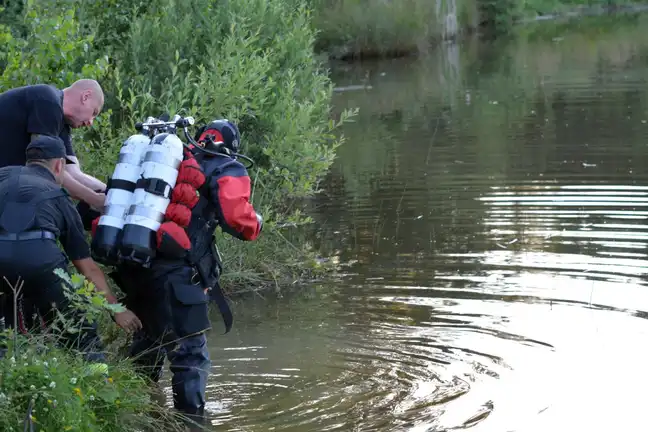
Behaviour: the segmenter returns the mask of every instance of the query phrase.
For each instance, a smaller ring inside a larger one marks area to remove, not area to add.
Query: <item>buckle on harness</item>
[[[136,186],[138,188],[143,188],[147,192],[167,199],[170,197],[172,189],[169,183],[161,179],[156,178],[152,178],[148,179],[141,178],[137,181]]]
[[[202,275],[199,268],[197,267],[193,267],[193,273],[191,276],[191,280],[190,280],[192,285],[196,286],[200,285],[201,282],[206,283],[203,276]],[[212,289],[212,287],[208,286],[207,287],[203,287],[203,292],[208,296]]]
[[[193,270],[193,273],[191,277],[190,281],[192,285],[199,285],[201,282],[200,278],[201,280],[200,274],[196,268],[195,267],[191,270]]]
[[[203,278],[202,277],[199,270],[195,267],[193,269],[193,273],[191,277],[190,282],[192,285],[196,286],[200,285]],[[203,291],[205,295],[210,295],[208,294],[212,291],[212,287],[208,286],[203,288]]]

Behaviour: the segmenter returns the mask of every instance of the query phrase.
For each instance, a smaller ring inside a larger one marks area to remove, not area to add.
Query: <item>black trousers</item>
[[[142,320],[143,328],[135,334],[130,351],[130,356],[141,373],[157,383],[161,376],[165,357],[170,361],[174,407],[195,422],[200,423],[204,421],[207,382],[211,367],[211,362],[207,344],[206,332],[211,328],[208,309],[209,297],[199,284],[192,282],[193,269],[185,266],[151,270],[122,268],[111,275],[127,295],[125,300],[126,306]]]
[[[11,262],[0,262],[0,312],[4,317],[4,324],[6,328],[13,328],[16,320],[18,324],[18,331],[27,332],[37,330],[38,327],[45,328],[50,327],[57,317],[57,312],[62,314],[66,319],[70,321],[79,332],[71,332],[64,329],[59,340],[62,347],[82,352],[87,361],[96,362],[105,362],[103,346],[97,332],[97,324],[90,324],[84,319],[79,311],[74,309],[65,294],[63,286],[64,282],[54,272],[54,268],[40,268],[36,265],[29,271],[22,270],[19,275]],[[16,297],[13,289],[19,288],[19,276],[22,287]],[[55,268],[67,270],[63,264]]]

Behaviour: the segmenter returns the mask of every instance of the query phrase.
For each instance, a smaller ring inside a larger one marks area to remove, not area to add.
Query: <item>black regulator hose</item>
[[[191,137],[186,127],[183,130],[186,138],[195,148],[202,152],[216,156],[217,155],[226,155],[231,157],[244,159],[250,163],[250,165],[244,167],[248,170],[252,168],[255,164],[254,160],[247,156],[231,151],[224,146],[224,144],[218,144],[214,142],[210,137],[209,139],[209,143],[211,146],[216,148],[216,150],[211,150],[201,146]],[[190,149],[188,145],[184,144],[186,148]]]
[[[208,154],[215,155],[226,155],[234,158],[235,159],[239,158],[249,162],[249,166],[244,165],[247,170],[251,169],[255,164],[254,160],[247,156],[232,151],[221,143],[216,143],[209,137],[209,146],[216,149],[214,150],[208,149],[198,144],[190,135],[187,128],[194,123],[194,119],[191,117],[184,118],[182,117],[172,122],[169,122],[169,113],[163,113],[160,117],[157,122],[146,124],[148,126],[160,127],[165,126],[174,126],[177,128],[182,128],[187,141],[201,151]],[[143,130],[145,123],[137,122],[135,125],[135,129],[139,131]],[[185,147],[191,150],[187,144],[183,143]]]

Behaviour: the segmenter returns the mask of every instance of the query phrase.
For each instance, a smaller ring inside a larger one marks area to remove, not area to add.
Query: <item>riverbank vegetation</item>
[[[107,363],[86,363],[80,353],[76,353],[72,347],[65,349],[59,344],[65,333],[74,335],[79,333],[81,322],[59,314],[48,329],[31,329],[26,335],[8,330],[0,332],[0,343],[3,355],[0,359],[0,430],[5,431],[37,430],[46,432],[73,431],[104,431],[113,432],[150,431],[184,431],[181,415],[159,405],[156,389],[137,374],[129,360],[123,360],[108,344],[106,357]],[[66,296],[82,314],[88,324],[105,319],[108,311],[121,311],[121,306],[109,305],[103,295],[94,290],[94,285],[78,275],[72,276],[62,274]],[[14,287],[19,291],[20,283]]]
[[[357,0],[309,0],[314,9],[314,26],[318,30],[317,49],[336,59],[350,59],[366,57],[394,57],[426,52],[444,40],[453,39],[476,32],[490,35],[507,33],[515,23],[538,18],[614,10],[629,6],[648,5],[646,1],[618,0],[417,0],[403,0],[398,2]]]
[[[135,131],[134,123],[164,112],[194,116],[199,124],[217,118],[228,118],[238,124],[242,135],[242,151],[257,162],[249,173],[253,184],[252,202],[265,219],[264,231],[257,242],[240,242],[217,231],[217,243],[224,259],[223,289],[230,292],[247,292],[269,285],[277,287],[316,275],[323,267],[308,243],[295,241],[294,229],[310,221],[300,210],[302,202],[317,192],[320,179],[330,166],[341,141],[337,128],[354,114],[351,110],[330,118],[332,83],[314,53],[315,34],[307,5],[281,0],[243,0],[214,2],[210,0],[167,0],[86,2],[79,0],[41,0],[22,2],[1,2],[7,8],[0,12],[0,91],[27,84],[48,83],[63,88],[82,76],[97,79],[105,89],[105,108],[90,129],[74,131],[73,143],[85,171],[105,180],[111,174],[122,142]],[[74,385],[69,380],[81,374],[82,362],[60,351],[47,349],[34,335],[20,340],[20,353],[10,353],[0,363],[4,399],[0,426],[5,430],[20,429],[29,405],[42,430],[139,430],[132,413],[154,412],[149,399],[138,399],[145,384],[137,379],[127,364],[112,358],[110,368],[116,387],[97,378],[87,378]],[[105,315],[100,321],[103,337],[111,346],[111,352],[123,352],[123,335]]]
[[[307,223],[308,219],[299,211],[299,201],[315,194],[320,179],[332,162],[341,139],[333,132],[351,116],[347,111],[334,120],[329,116],[332,86],[326,70],[317,62],[313,49],[315,38],[307,6],[280,0],[252,0],[215,2],[208,0],[174,0],[85,2],[80,0],[43,0],[27,3],[21,9],[12,3],[12,20],[4,16],[1,89],[41,82],[51,83],[61,88],[82,76],[98,78],[107,94],[104,110],[90,130],[75,131],[74,144],[85,170],[104,180],[111,174],[121,143],[135,131],[133,123],[163,112],[193,115],[200,124],[215,118],[227,118],[238,123],[242,136],[243,152],[255,160],[256,165],[249,173],[253,183],[252,202],[265,219],[264,231],[258,242],[246,243],[219,234],[217,241],[225,262],[224,287],[238,291],[297,279],[309,275],[320,266],[306,244],[294,245],[290,238],[292,227]]]
[[[7,431],[37,430],[46,431],[97,431],[128,432],[147,429],[168,430],[171,418],[154,400],[149,392],[143,391],[147,385],[135,372],[129,362],[115,361],[110,364],[108,374],[96,373],[77,356],[70,355],[67,351],[49,348],[50,341],[46,338],[35,336],[21,337],[15,350],[9,350],[6,357],[0,361],[0,374],[2,381],[0,388],[0,430]],[[24,428],[24,424],[33,425],[34,429]]]

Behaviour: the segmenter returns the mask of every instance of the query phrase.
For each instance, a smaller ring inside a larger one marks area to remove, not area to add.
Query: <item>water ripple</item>
[[[636,431],[645,429],[643,398],[636,392],[648,385],[644,362],[648,335],[648,171],[644,165],[648,131],[646,73],[647,22],[591,33],[569,32],[558,41],[544,38],[468,48],[450,43],[429,59],[362,64],[337,78],[339,86],[361,82],[371,85],[371,91],[336,93],[336,106],[360,107],[360,118],[344,130],[347,137],[321,194],[312,200],[319,248],[329,248],[345,266],[338,283],[305,287],[303,292],[278,299],[253,299],[235,305],[236,325],[229,335],[210,335],[212,366],[207,410],[216,431],[481,431],[485,432],[584,431]]]

